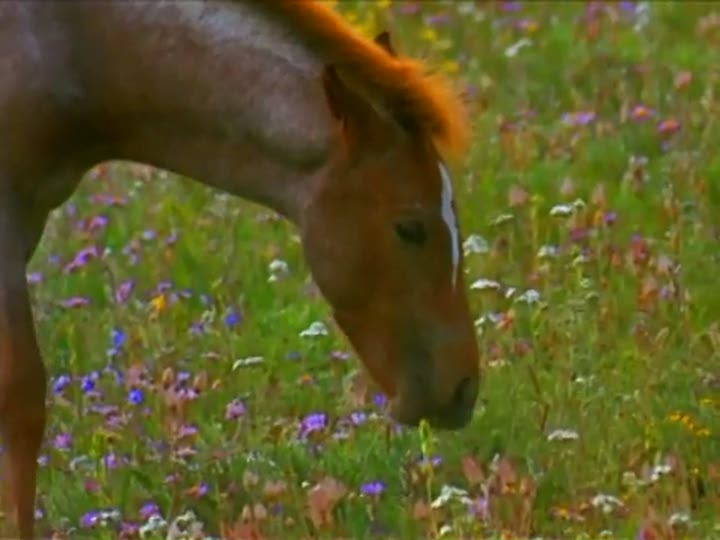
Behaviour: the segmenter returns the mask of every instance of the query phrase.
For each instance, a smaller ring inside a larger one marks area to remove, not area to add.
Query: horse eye
[[[403,221],[395,223],[395,229],[396,233],[403,241],[417,245],[424,245],[426,238],[426,231],[424,225],[421,221],[413,220],[408,221]]]

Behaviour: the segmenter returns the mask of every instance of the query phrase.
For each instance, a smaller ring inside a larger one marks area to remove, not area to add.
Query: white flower
[[[516,302],[522,302],[528,304],[535,304],[539,302],[540,298],[540,293],[533,289],[528,289],[516,298]]]
[[[507,213],[497,216],[496,218],[492,220],[491,225],[493,225],[497,226],[513,220],[514,219],[514,215],[512,214]]]
[[[249,367],[261,364],[264,362],[264,358],[261,356],[252,356],[235,360],[232,367],[232,372],[239,368],[244,367]]]
[[[522,38],[517,42],[505,49],[504,54],[507,58],[511,58],[515,57],[522,48],[532,45],[533,42],[527,38]]]
[[[324,323],[319,321],[314,321],[316,322],[311,323],[309,327],[299,333],[300,337],[312,337],[325,336],[329,334],[327,327]]]
[[[612,512],[614,508],[620,508],[624,506],[623,502],[618,498],[614,496],[600,493],[592,498],[591,503],[595,508],[600,508],[604,514],[608,514]]]
[[[559,247],[552,245],[542,245],[538,251],[537,256],[539,259],[553,258],[557,257],[559,253]]]
[[[669,517],[668,522],[671,526],[683,525],[687,525],[690,521],[690,515],[686,512],[676,512]]]
[[[463,247],[465,255],[472,254],[483,254],[489,252],[489,245],[487,241],[481,236],[477,234],[470,234],[463,243]]]
[[[470,290],[498,290],[502,287],[498,282],[484,278],[480,278],[470,285]]]
[[[268,278],[268,282],[276,282],[282,277],[286,276],[289,272],[289,268],[288,264],[284,261],[279,259],[275,259],[269,264],[268,269],[270,273],[270,277]]]
[[[453,500],[459,501],[466,504],[472,503],[472,501],[469,497],[467,491],[463,490],[463,489],[448,485],[443,485],[440,494],[431,504],[431,508],[439,508],[444,506],[448,503]]]
[[[552,207],[550,211],[550,215],[554,217],[565,217],[569,216],[573,213],[574,209],[573,205],[567,204],[559,204]]]
[[[579,435],[576,431],[568,429],[556,429],[548,435],[547,440],[550,441],[571,441],[579,439]]]

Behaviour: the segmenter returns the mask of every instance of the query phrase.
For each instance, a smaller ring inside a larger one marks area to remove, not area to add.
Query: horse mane
[[[431,139],[443,153],[458,157],[467,149],[470,132],[465,106],[448,79],[436,72],[432,72],[419,60],[389,54],[384,48],[365,36],[328,5],[315,0],[253,0],[254,6],[296,31],[311,50],[326,62],[333,65],[339,75],[349,86],[386,110],[403,126]]]

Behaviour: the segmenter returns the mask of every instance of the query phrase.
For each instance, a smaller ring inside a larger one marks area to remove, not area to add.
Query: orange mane
[[[442,152],[458,157],[467,149],[470,131],[466,109],[458,94],[448,80],[438,73],[430,73],[425,65],[417,60],[405,57],[393,56],[371,40],[367,38],[328,5],[314,0],[255,0],[254,5],[298,32],[309,47],[324,60],[333,64],[343,80],[370,99],[381,104],[388,111],[408,125],[431,138]]]

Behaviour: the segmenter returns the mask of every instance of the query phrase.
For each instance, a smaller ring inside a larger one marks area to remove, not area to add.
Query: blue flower
[[[71,378],[68,375],[64,374],[58,377],[55,381],[53,385],[53,391],[55,394],[59,394],[63,392],[71,382]]]
[[[128,397],[129,402],[137,405],[142,404],[144,400],[144,394],[142,390],[138,388],[135,388],[130,390]]]
[[[360,489],[363,494],[371,496],[379,496],[384,492],[386,488],[386,484],[381,481],[372,481],[363,484]]]

